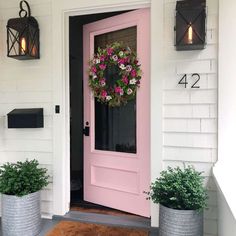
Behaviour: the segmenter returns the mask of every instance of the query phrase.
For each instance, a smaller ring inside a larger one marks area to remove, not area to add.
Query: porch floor
[[[44,236],[60,221],[56,220],[43,219],[42,222],[42,229],[39,235],[37,236]],[[0,236],[2,235],[1,222],[0,220]]]
[[[78,212],[70,212],[64,216],[56,216],[51,220],[47,219],[43,219],[42,227],[42,231],[41,232],[38,236],[44,236],[58,223],[63,220],[72,221],[78,221],[86,223],[91,223],[102,224],[112,226],[118,226],[132,228],[136,228],[134,229],[140,228],[145,229],[149,231],[149,236],[158,236],[158,229],[156,228],[152,228],[150,225],[150,221],[149,219],[145,219],[141,220],[138,218],[127,216],[114,216],[99,214],[88,213]],[[1,230],[1,222],[0,224],[0,230]],[[0,235],[1,235],[1,231],[0,231]]]

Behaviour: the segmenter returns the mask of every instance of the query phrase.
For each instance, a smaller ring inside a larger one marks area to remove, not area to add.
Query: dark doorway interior
[[[86,15],[82,16],[78,16],[70,17],[69,24],[69,35],[70,57],[70,158],[71,180],[71,205],[79,205],[83,204],[86,205],[83,198],[83,25],[86,24],[103,19],[127,12],[126,10],[121,12],[113,12],[107,13]]]

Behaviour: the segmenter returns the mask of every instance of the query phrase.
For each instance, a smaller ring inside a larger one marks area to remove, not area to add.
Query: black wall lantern
[[[7,27],[7,56],[13,58],[20,60],[39,59],[40,55],[39,54],[39,29],[37,20],[31,16],[31,12],[30,7],[27,1],[21,1],[20,4],[19,18],[13,18],[8,20]],[[23,7],[24,4],[27,9],[26,11]]]
[[[178,1],[176,5],[176,23],[175,27],[176,35],[176,50],[197,50],[204,49],[205,45],[206,31],[206,0],[185,0],[181,1]]]

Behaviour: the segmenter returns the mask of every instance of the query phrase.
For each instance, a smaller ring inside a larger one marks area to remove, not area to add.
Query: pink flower
[[[106,90],[102,90],[101,92],[101,96],[102,98],[106,98],[107,94]]]
[[[104,87],[106,84],[105,78],[101,78],[103,79],[99,79],[101,80],[99,81],[101,86]]]
[[[132,70],[132,66],[131,65],[127,65],[126,67],[126,71],[129,72]]]
[[[106,69],[106,65],[104,64],[100,64],[99,66],[101,70],[105,70]]]
[[[137,74],[136,70],[133,69],[131,72],[131,75],[133,78],[137,76]]]
[[[117,61],[118,60],[118,56],[117,55],[113,55],[112,57],[113,61]]]
[[[122,78],[122,82],[127,85],[128,84],[128,80],[127,76],[125,76]]]
[[[115,93],[122,95],[124,94],[122,93],[124,93],[122,88],[120,87],[115,87]]]
[[[91,69],[92,72],[95,73],[97,72],[97,70],[95,66],[94,65]]]
[[[107,51],[107,53],[109,56],[112,55],[113,51],[114,51],[113,48],[108,48]]]
[[[105,61],[105,56],[103,55],[100,56],[100,61]]]
[[[119,59],[118,60],[119,65],[120,64],[124,64],[125,63],[125,59],[123,58]]]

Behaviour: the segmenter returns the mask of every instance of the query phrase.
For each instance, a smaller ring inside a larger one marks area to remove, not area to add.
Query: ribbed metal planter
[[[168,208],[164,206],[160,205],[159,229],[159,236],[203,236],[203,213],[201,212],[196,211],[192,210],[177,210]]]
[[[22,197],[19,197],[2,194],[2,228],[3,236],[35,236],[39,234],[41,229],[41,225],[40,202],[40,192],[36,192]]]

